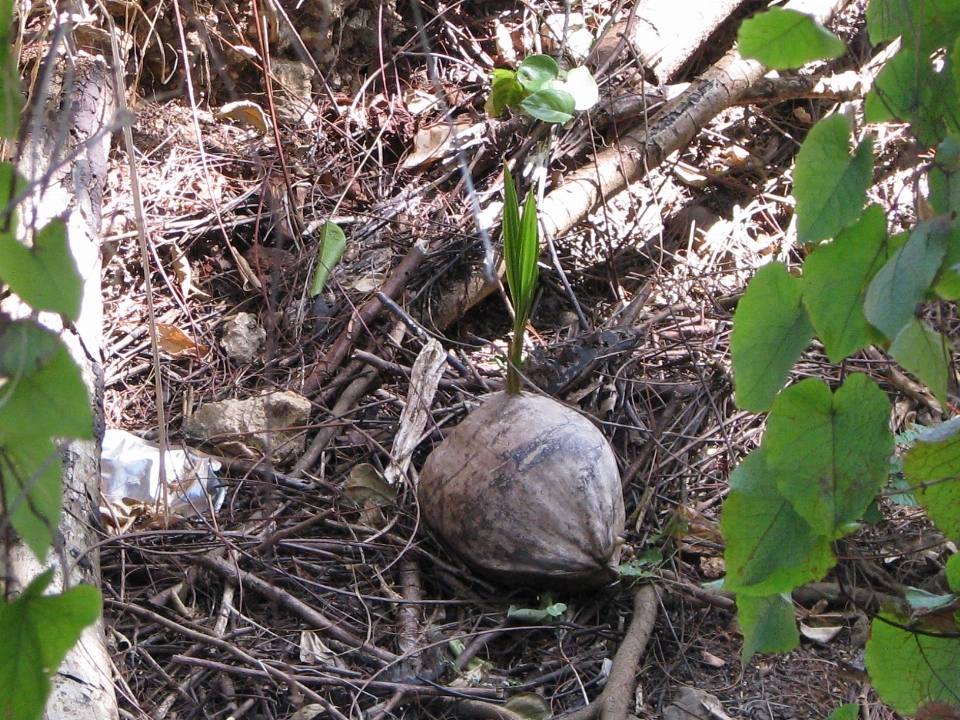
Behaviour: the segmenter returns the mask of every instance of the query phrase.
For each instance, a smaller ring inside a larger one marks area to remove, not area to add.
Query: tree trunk
[[[64,54],[61,59],[48,59],[52,69],[50,86],[34,89],[35,99],[17,167],[37,191],[24,205],[23,222],[29,229],[41,228],[54,217],[65,217],[70,248],[85,284],[80,316],[75,324],[64,327],[59,317],[43,314],[40,321],[56,330],[62,330],[62,337],[81,370],[94,407],[95,440],[63,442],[63,508],[57,553],[50,553],[59,570],[49,590],[56,591],[82,583],[100,587],[99,553],[89,549],[99,540],[100,448],[103,434],[102,313],[100,236],[101,214],[110,139],[108,127],[115,108],[112,76],[103,58],[77,52]],[[111,720],[119,716],[102,619],[84,631],[77,645],[69,652],[54,679],[45,717],[51,720]],[[14,552],[12,565],[17,581],[25,587],[43,569],[30,551],[21,545]]]

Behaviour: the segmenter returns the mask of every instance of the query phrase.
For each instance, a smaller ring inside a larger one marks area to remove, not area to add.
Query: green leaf
[[[58,350],[51,360],[38,371],[22,376],[16,381],[0,388],[4,402],[0,403],[0,444],[7,444],[21,437],[56,437],[86,439],[93,439],[93,426],[92,413],[86,389],[80,371],[61,341]]]
[[[909,606],[913,610],[936,610],[951,605],[956,598],[956,595],[950,594],[935,594],[919,588],[911,587],[907,587],[905,593],[905,598]]]
[[[798,68],[811,61],[820,59],[827,60],[839,57],[846,51],[845,43],[809,15],[793,10],[772,7],[767,11],[759,14],[743,23],[738,34],[738,50],[743,57],[755,59],[772,69],[783,69]]]
[[[940,215],[960,210],[960,139],[956,136],[949,136],[938,146],[935,158],[928,173],[928,180],[930,188],[929,199],[936,215]]]
[[[833,538],[842,533],[845,525],[859,519],[887,480],[888,459],[893,450],[893,438],[889,429],[890,401],[877,385],[865,375],[855,372],[834,394],[820,379],[807,379],[784,390],[774,403],[769,416],[763,444],[769,469],[776,475],[779,492],[790,501],[795,511],[809,523],[815,533]]]
[[[557,89],[566,91],[575,99],[575,111],[587,111],[599,102],[599,88],[593,75],[587,67],[582,66],[570,70],[563,81],[554,81],[551,86]]]
[[[42,369],[51,360],[62,346],[57,335],[32,320],[21,320],[5,323],[0,316],[0,378],[15,377]]]
[[[869,282],[886,259],[886,221],[882,208],[876,205],[870,205],[856,224],[840,233],[833,242],[817,248],[806,260],[803,267],[802,290],[803,301],[817,334],[823,342],[831,362],[837,363],[876,341],[879,335],[867,322],[862,310],[864,293]]]
[[[20,298],[34,309],[58,313],[73,321],[78,319],[82,292],[82,281],[70,251],[66,236],[66,228],[62,220],[53,220],[35,234],[33,247],[29,248],[17,240],[12,232],[0,232],[0,277]]]
[[[3,0],[0,4],[0,137],[13,140],[17,134],[23,102],[20,87],[20,78],[17,65],[17,59],[12,55],[13,39],[11,31],[13,2],[9,0]]]
[[[960,707],[960,637],[939,637],[911,632],[891,625],[886,619],[903,624],[903,619],[887,616],[873,619],[871,635],[865,649],[865,662],[873,685],[883,701],[903,715],[914,715],[920,707],[932,702],[947,702]],[[951,623],[954,633],[957,626]]]
[[[794,174],[798,238],[801,243],[814,242],[833,237],[859,219],[866,200],[866,192],[872,182],[873,164],[873,140],[869,136],[859,144],[851,157],[849,149],[853,123],[844,115],[838,113],[829,116],[817,123],[805,139],[797,156]]]
[[[884,520],[884,516],[880,508],[876,499],[873,499],[861,518],[864,524],[878,524]]]
[[[956,214],[960,209],[960,138],[949,136],[938,147],[935,159],[928,172],[929,200],[935,215],[954,213],[954,220],[951,225],[951,234],[941,271],[941,275],[934,288],[938,296],[949,301],[960,299],[960,224]]]
[[[789,502],[779,493],[776,476],[768,468],[762,447],[753,451],[733,472],[730,479],[730,492],[724,503],[720,528],[726,543],[725,555],[726,575],[724,587],[739,594],[764,595],[790,591],[808,582],[821,579],[836,563],[831,547],[831,538],[816,534],[805,520],[795,512]]]
[[[505,202],[503,214],[503,238],[507,280],[518,324],[524,327],[531,307],[538,276],[539,238],[536,203],[532,190],[528,192],[524,205],[522,218],[520,217],[515,186],[509,169],[505,167]]]
[[[522,316],[524,328],[529,317],[538,278],[539,236],[538,217],[534,193],[532,188],[527,192],[520,224],[520,243],[519,254],[520,258],[519,273],[520,283],[519,288],[516,292],[519,308],[518,315]]]
[[[949,218],[942,216],[918,224],[902,247],[897,250],[876,275],[868,287],[864,303],[864,312],[868,321],[882,332],[888,339],[894,339],[910,321],[917,306],[933,283],[945,255],[951,232]]]
[[[324,222],[318,252],[318,261],[310,289],[310,296],[315,297],[323,291],[330,274],[342,256],[346,246],[346,238],[342,229],[330,220]]]
[[[870,42],[873,46],[905,34],[911,44],[919,42],[922,49],[929,51],[952,42],[960,30],[960,0],[871,0],[867,8],[866,17]]]
[[[527,93],[517,79],[515,72],[504,69],[494,69],[492,75],[492,82],[490,95],[484,109],[491,118],[499,117],[505,107],[517,107]]]
[[[946,405],[948,370],[950,358],[950,345],[947,339],[924,322],[912,316],[906,326],[897,336],[890,346],[889,353],[901,366],[916,377],[928,387],[941,404]]]
[[[503,218],[503,240],[507,282],[514,308],[514,337],[510,346],[510,370],[508,374],[507,392],[519,392],[520,386],[516,370],[520,365],[522,353],[522,341],[532,304],[538,277],[539,235],[536,203],[532,189],[527,193],[522,217],[520,217],[515,186],[509,168],[504,165],[505,187]]]
[[[953,71],[955,90],[960,95],[960,72],[957,72],[957,68],[960,67],[960,37],[957,37],[954,43],[950,58]]]
[[[49,570],[33,581],[24,593],[13,602],[0,604],[0,716],[7,720],[37,720],[42,715],[50,687],[49,680],[58,669],[66,653],[78,640],[84,627],[95,622],[100,612],[101,602],[100,593],[95,588],[84,585],[77,586],[60,595],[43,596],[42,593],[52,578],[53,570]]]
[[[538,624],[546,622],[550,622],[554,620],[565,612],[568,607],[563,603],[552,603],[540,608],[518,608],[512,605],[508,608],[507,614],[507,618],[516,622],[526,624]]]
[[[539,54],[530,56],[523,60],[518,67],[515,77],[527,92],[534,93],[539,90],[559,76],[559,67],[554,59],[546,55]]]
[[[503,707],[524,720],[549,720],[552,716],[552,711],[549,704],[541,697],[535,693],[531,692],[526,692],[514,695],[507,700]]]
[[[946,564],[945,572],[948,585],[953,592],[960,592],[960,553],[954,553],[948,560]]]
[[[937,145],[949,132],[957,130],[958,102],[953,79],[953,59],[949,56],[944,57],[942,65],[935,66],[928,53],[918,51],[913,44],[909,43],[884,65],[865,101],[864,114],[866,122],[875,123],[894,119],[911,122],[913,132],[922,143],[928,146]]]
[[[960,419],[954,419],[922,433],[920,440],[904,454],[904,474],[913,489],[915,498],[942,532],[955,542],[960,542],[960,432]]]
[[[572,119],[575,111],[576,101],[570,93],[563,90],[548,87],[535,92],[521,101],[520,107],[531,116],[544,122],[562,124]]]
[[[829,715],[825,720],[857,720],[860,712],[860,705],[851,703],[840,706]]]
[[[5,509],[9,513],[12,526],[37,557],[43,560],[57,530],[61,507],[61,458],[53,442],[47,438],[24,436],[16,439],[14,443],[0,442],[0,482],[9,506]]]
[[[502,216],[502,238],[508,288],[511,294],[522,286],[520,269],[521,263],[521,251],[520,216],[519,203],[513,178],[508,166],[504,163],[504,204]]]
[[[756,652],[765,653],[786,652],[799,645],[799,635],[796,625],[792,601],[788,594],[774,594],[765,596],[738,595],[736,600],[739,620],[744,636],[742,658],[747,662]]]
[[[751,280],[735,312],[731,346],[737,405],[752,412],[762,412],[768,410],[776,395],[784,385],[794,364],[813,337],[813,331],[801,301],[801,281],[789,273],[784,265],[775,262],[760,268]]]
[[[894,504],[906,507],[918,507],[919,505],[913,493],[909,491],[910,487],[909,484],[902,475],[902,458],[893,458],[900,463],[900,471],[890,478],[889,487],[887,496],[889,501]]]

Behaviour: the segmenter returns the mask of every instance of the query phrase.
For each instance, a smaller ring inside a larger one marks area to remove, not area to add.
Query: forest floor
[[[730,318],[754,269],[774,258],[796,266],[790,170],[804,133],[838,103],[834,97],[775,97],[725,108],[688,144],[554,239],[543,254],[524,371],[529,382],[595,419],[618,454],[628,521],[619,582],[582,596],[502,589],[477,578],[421,524],[411,480],[448,428],[485,394],[503,388],[503,359],[511,324],[503,294],[471,295],[485,258],[474,209],[496,243],[505,157],[523,182],[547,192],[655,108],[656,97],[697,76],[731,48],[739,22],[764,4],[747,1],[662,88],[626,52],[599,76],[602,97],[647,96],[650,106],[628,118],[586,113],[566,128],[547,127],[523,116],[490,121],[483,114],[491,69],[546,47],[536,28],[563,15],[563,2],[425,3],[422,24],[443,102],[438,104],[411,5],[388,2],[323,4],[245,3],[190,6],[152,0],[129,30],[128,76],[143,219],[130,185],[129,147],[116,143],[104,219],[106,423],[154,441],[191,445],[221,458],[225,500],[217,511],[182,520],[141,505],[104,511],[114,530],[101,547],[106,614],[125,718],[312,718],[304,706],[337,718],[522,717],[560,716],[597,698],[631,618],[636,585],[654,581],[658,619],[635,673],[639,683],[630,713],[640,718],[822,718],[844,703],[860,703],[864,719],[899,718],[877,700],[862,669],[862,647],[876,598],[909,586],[935,588],[946,547],[915,508],[886,499],[875,522],[842,543],[840,564],[824,582],[794,595],[803,641],[795,651],[743,660],[733,600],[714,588],[724,573],[719,518],[730,472],[759,442],[764,419],[734,407],[729,355]],[[206,403],[293,391],[310,401],[309,420],[259,446],[254,435],[201,445],[181,428]],[[432,406],[432,426],[395,489],[359,477],[358,467],[386,468],[410,388],[410,370],[429,336],[440,340],[451,358]],[[896,401],[896,433],[939,419],[928,398],[880,357],[863,353],[844,368],[832,365],[814,344],[796,373],[836,381],[853,364],[877,377]],[[876,128],[882,196],[871,199],[913,220],[912,173],[920,160],[895,126]],[[870,59],[861,2],[851,3],[832,23],[852,51],[810,73],[861,72]],[[318,304],[309,297],[323,221],[343,228],[348,245]],[[264,340],[246,357],[224,348],[224,329],[238,313],[250,313]],[[630,8],[585,0],[574,5],[594,38],[610,17],[627,18]],[[566,609],[537,626],[508,617],[509,608],[543,608],[560,601]],[[160,338],[161,417],[149,330],[152,301]],[[458,153],[446,144],[447,111],[468,140]],[[258,27],[264,27],[274,80],[266,93]],[[149,299],[137,235],[141,223],[150,247]],[[532,692],[544,701],[532,712],[502,702]],[[691,706],[674,703],[685,687],[704,691]]]

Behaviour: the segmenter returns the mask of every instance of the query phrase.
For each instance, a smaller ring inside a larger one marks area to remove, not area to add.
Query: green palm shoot
[[[521,217],[515,185],[509,169],[504,165],[505,189],[502,230],[507,283],[514,311],[513,336],[509,345],[506,392],[516,394],[521,392],[521,379],[519,371],[522,361],[523,340],[531,309],[538,276],[539,234],[536,201],[532,189],[527,193]]]

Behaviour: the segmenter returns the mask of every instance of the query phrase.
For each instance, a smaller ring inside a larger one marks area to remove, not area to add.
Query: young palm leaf
[[[531,308],[538,275],[539,239],[536,203],[532,189],[527,193],[521,217],[516,189],[509,169],[505,166],[505,191],[503,217],[503,243],[507,282],[515,313],[513,334],[508,353],[507,393],[519,393],[521,388],[519,369],[522,359],[523,339]]]

